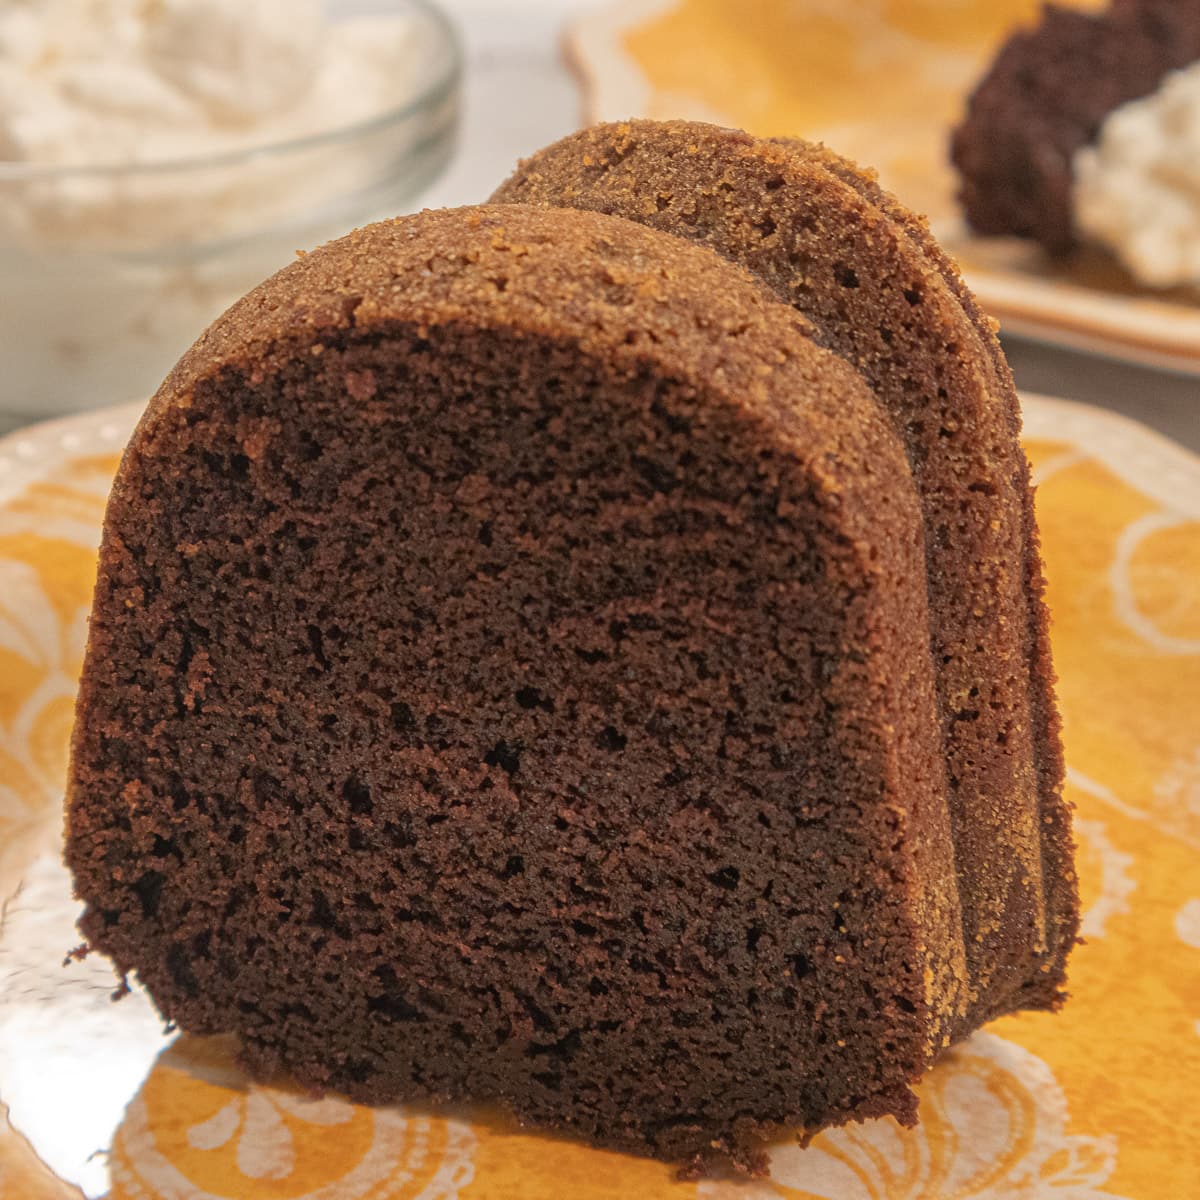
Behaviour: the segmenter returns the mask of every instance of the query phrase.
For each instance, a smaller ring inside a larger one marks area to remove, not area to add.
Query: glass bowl
[[[359,15],[396,15],[410,22],[419,51],[409,85],[393,107],[359,123],[295,139],[208,157],[132,166],[51,167],[0,161],[0,429],[84,409],[145,398],[154,391],[179,356],[229,304],[304,250],[372,221],[396,215],[435,179],[450,158],[457,129],[463,55],[450,22],[428,0],[349,0],[336,6],[333,20]]]

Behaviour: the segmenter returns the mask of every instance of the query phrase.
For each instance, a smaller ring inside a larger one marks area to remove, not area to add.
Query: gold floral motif
[[[949,1053],[920,1086],[920,1126],[908,1131],[885,1119],[823,1132],[806,1150],[789,1143],[773,1150],[770,1182],[760,1187],[754,1200],[894,1200],[1116,1200],[1117,1194],[1104,1188],[1116,1165],[1116,1139],[1070,1134],[1066,1096],[1046,1064],[1016,1044],[982,1032]],[[750,1200],[745,1191],[720,1185],[700,1188],[703,1200]]]
[[[287,1088],[251,1084],[234,1065],[230,1040],[182,1038],[165,1052],[126,1114],[113,1148],[113,1200],[236,1200],[250,1196],[281,1200],[454,1200],[472,1176],[471,1150],[475,1139],[467,1125],[392,1108],[355,1106],[336,1098],[312,1099]]]

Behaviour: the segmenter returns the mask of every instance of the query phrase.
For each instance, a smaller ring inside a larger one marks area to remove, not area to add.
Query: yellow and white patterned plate
[[[1135,361],[1200,372],[1200,291],[1155,295],[1138,290],[1111,262],[1085,253],[1064,267],[1050,264],[1035,250],[1015,240],[973,238],[963,225],[954,196],[956,183],[946,157],[949,131],[961,114],[965,97],[1013,26],[1035,20],[1041,0],[622,0],[578,21],[568,39],[568,51],[584,79],[588,120],[620,120],[631,116],[682,117],[741,127],[761,136],[799,135],[822,141],[857,161],[878,168],[884,183],[913,207],[928,214],[941,241],[960,262],[975,292],[1007,330]],[[1077,8],[1103,8],[1108,0],[1059,0]]]
[[[364,1108],[246,1081],[223,1039],[168,1038],[142,994],[111,1003],[114,979],[101,959],[62,965],[76,938],[68,879],[60,861],[61,785],[104,499],[136,407],[45,425],[0,443],[0,1199],[23,1200],[109,1195],[112,1200],[1035,1200],[1185,1200],[1200,1194],[1200,1136],[1196,1098],[1200,1056],[1200,460],[1140,427],[1086,407],[1030,397],[1025,402],[1026,442],[1037,480],[1078,841],[1086,942],[1071,963],[1072,1000],[1060,1015],[1027,1014],[998,1021],[951,1053],[921,1086],[921,1125],[906,1132],[887,1119],[822,1134],[806,1149],[779,1144],[767,1180],[679,1182],[665,1166],[515,1129],[493,1115]]]

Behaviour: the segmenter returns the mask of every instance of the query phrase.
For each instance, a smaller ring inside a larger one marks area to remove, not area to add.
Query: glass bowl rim
[[[431,0],[403,0],[404,7],[416,10],[429,21],[435,37],[428,50],[438,63],[437,71],[421,90],[400,104],[356,121],[317,132],[215,153],[143,162],[43,164],[14,160],[0,160],[0,185],[58,180],[151,178],[216,168],[227,168],[261,160],[270,160],[349,143],[430,110],[459,91],[464,68],[464,52],[460,34],[446,12]]]

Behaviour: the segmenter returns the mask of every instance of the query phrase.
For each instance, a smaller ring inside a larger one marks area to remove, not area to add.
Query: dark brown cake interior
[[[855,373],[811,343],[804,321],[712,254],[610,217],[498,208],[423,216],[371,229],[309,257],[254,293],[207,335],[164,387],[126,455],[109,511],[73,757],[69,846],[89,941],[142,978],[164,1014],[192,1032],[237,1032],[249,1063],[366,1100],[497,1100],[525,1120],[684,1162],[721,1152],[752,1168],[769,1129],[916,1110],[909,1086],[961,996],[961,929],[933,704],[919,511],[902,452]]]
[[[1074,941],[1077,919],[1067,806],[1062,799],[1062,762],[1053,703],[1038,552],[1026,463],[1018,443],[1017,397],[996,339],[945,256],[931,250],[912,216],[836,156],[790,140],[769,141],[695,122],[630,121],[590,127],[526,160],[494,196],[501,201],[569,206],[619,215],[707,246],[754,272],[777,297],[811,319],[817,339],[864,374],[903,445],[924,509],[929,609],[972,998],[953,1029],[961,1037],[985,1020],[1018,1007],[1053,1007],[1060,1003],[1066,956]]]

